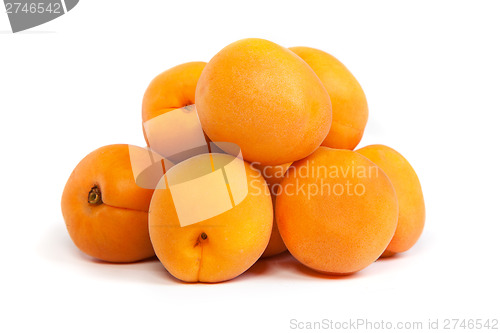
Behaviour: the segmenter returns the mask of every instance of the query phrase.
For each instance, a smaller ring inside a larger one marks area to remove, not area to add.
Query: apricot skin
[[[252,167],[260,171],[262,175],[266,181],[270,189],[271,194],[273,203],[273,207],[275,207],[275,203],[276,197],[275,193],[279,193],[279,188],[281,181],[286,173],[286,171],[291,164],[292,163],[287,163],[282,165],[272,166],[266,166],[255,163]],[[269,243],[266,249],[262,255],[262,258],[270,257],[284,252],[287,250],[285,245],[282,239],[277,226],[276,219],[274,219],[273,223],[273,227]]]
[[[89,154],[78,164],[68,179],[62,196],[61,207],[65,223],[71,239],[80,250],[88,255],[101,260],[111,262],[132,262],[155,256],[149,237],[148,228],[148,209],[153,190],[143,189],[136,185],[131,167],[128,145],[110,145],[98,149]],[[93,204],[89,203],[89,193],[94,187],[98,187],[101,193],[103,203]]]
[[[293,163],[281,184],[284,191],[276,199],[276,219],[282,237],[290,253],[299,261],[310,268],[326,274],[350,274],[365,268],[377,259],[387,247],[396,229],[398,212],[397,198],[393,187],[386,175],[372,162],[363,156],[349,150],[337,150],[321,146],[316,152],[304,159]],[[365,170],[366,177],[360,176],[357,171],[353,176],[350,168]],[[359,191],[348,194],[349,189],[348,180],[352,186],[357,185]],[[331,165],[341,171],[338,176],[330,174]],[[312,189],[315,185],[318,189],[317,195]],[[326,168],[328,173],[322,172]]]
[[[265,165],[276,165],[294,161],[310,154],[324,141],[331,124],[331,103],[326,89],[310,67],[291,51],[274,43],[261,39],[250,38],[238,41],[225,47],[211,59],[201,74],[196,91],[196,105],[202,126],[205,132],[212,141],[232,142],[240,146],[244,159],[250,162],[259,162]]]
[[[395,189],[398,198],[399,210],[398,225],[394,236],[387,248],[382,255],[382,257],[388,257],[409,250],[418,240],[422,233],[425,222],[425,206],[422,189],[418,177],[416,173],[408,161],[399,153],[393,149],[384,145],[371,145],[357,150],[357,153],[362,154],[380,167],[384,171],[391,181]]]
[[[142,106],[142,120],[143,124],[149,120],[167,112],[190,105],[195,104],[195,92],[197,83],[202,71],[207,63],[203,62],[189,62],[171,68],[161,73],[153,79],[147,88],[144,94]],[[149,142],[144,131],[144,124],[143,131],[146,141]]]
[[[253,265],[260,257],[268,244],[272,229],[273,213],[271,198],[265,181],[258,172],[245,163],[248,183],[250,187],[249,192],[243,201],[231,209],[221,214],[197,223],[181,227],[176,211],[172,195],[166,178],[161,179],[167,184],[166,189],[156,188],[151,202],[149,218],[149,228],[151,238],[156,254],[166,269],[176,278],[185,282],[204,282],[211,283],[220,282],[232,279],[240,275]],[[198,156],[189,161],[195,161]],[[214,158],[219,154],[213,154]],[[192,209],[196,209],[195,203]]]
[[[286,246],[283,241],[276,223],[274,220],[273,224],[272,231],[268,245],[263,253],[261,257],[265,258],[277,255],[282,253],[286,251],[287,250]],[[275,200],[273,198],[273,206]]]
[[[368,117],[368,107],[366,97],[359,83],[349,70],[337,59],[333,56],[323,51],[308,47],[291,47],[290,49],[305,61],[314,71],[318,76],[328,92],[331,99],[332,107],[332,124],[328,134],[321,145],[332,148],[353,150],[359,143],[363,135]]]

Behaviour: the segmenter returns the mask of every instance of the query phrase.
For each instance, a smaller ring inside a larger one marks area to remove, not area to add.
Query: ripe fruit
[[[349,150],[337,150],[321,146],[316,152],[304,159],[293,163],[281,183],[283,191],[276,199],[276,217],[280,233],[290,253],[303,264],[317,271],[332,274],[348,274],[361,270],[377,259],[389,244],[397,225],[398,208],[396,194],[392,185],[387,176],[372,162],[361,155]]]
[[[292,163],[293,162],[289,162],[284,164],[272,166],[263,165],[258,163],[253,163],[251,166],[260,171],[262,175],[270,187],[271,193],[275,193],[279,191],[278,187],[286,173],[287,170]]]
[[[259,170],[266,181],[269,187],[272,198],[273,203],[273,207],[275,207],[276,195],[280,190],[280,183],[286,173],[286,171],[291,164],[292,163],[288,163],[284,164],[275,166],[266,166],[255,163],[251,165]],[[282,239],[277,226],[275,218],[273,222],[273,227],[269,243],[261,257],[265,258],[276,255],[281,253],[287,250],[285,245]]]
[[[399,206],[399,212],[398,225],[394,236],[382,256],[386,257],[409,250],[418,240],[423,230],[425,222],[425,207],[423,195],[420,183],[417,175],[412,167],[404,157],[392,148],[382,145],[371,145],[357,150],[357,153],[362,154],[380,167],[384,171],[391,181],[393,185],[397,195]]]
[[[322,273],[344,275],[359,271],[379,258],[408,250],[420,238],[425,220],[425,208],[419,180],[409,163],[393,149],[380,145],[369,146],[354,152],[363,135],[368,116],[366,97],[358,81],[340,61],[326,52],[308,47],[284,48],[267,40],[252,38],[241,40],[226,46],[207,63],[201,62],[185,63],[165,71],[154,78],[144,93],[142,108],[142,126],[148,149],[125,145],[105,146],[91,153],[78,164],[67,182],[62,199],[62,211],[69,234],[77,247],[90,256],[110,262],[132,262],[156,255],[167,270],[177,279],[188,282],[221,282],[237,277],[248,269],[261,257],[268,257],[288,250],[297,260],[310,268]]]
[[[143,97],[142,114],[143,130],[146,141],[149,146],[149,141],[144,131],[144,123],[164,113],[190,105],[195,104],[195,92],[197,83],[202,71],[207,63],[204,62],[190,62],[176,66],[165,71],[154,78],[149,85]],[[149,134],[154,136],[154,133]]]
[[[132,262],[154,256],[154,252],[148,235],[148,209],[153,190],[144,189],[136,185],[130,161],[128,145],[110,145],[98,149],[86,156],[75,168],[68,180],[63,193],[61,206],[64,219],[69,233],[76,246],[83,252],[93,257],[110,262]]]
[[[262,258],[267,258],[284,252],[287,250],[286,246],[283,241],[281,236],[275,219],[273,221],[273,225],[271,234],[268,245],[262,255]],[[271,194],[272,197],[273,207],[275,207],[276,197],[275,195]]]
[[[272,42],[260,39],[244,39],[228,45],[212,58],[201,74],[196,91],[196,106],[203,129],[211,140],[235,143],[241,147],[244,159],[253,162],[259,162],[265,165],[276,165],[294,161],[305,157],[314,151],[323,141],[331,125],[331,103],[327,91],[310,67],[291,51]]]
[[[356,79],[346,67],[341,62],[331,55],[327,53],[317,49],[306,47],[291,47],[290,49],[305,61],[314,71],[318,76],[328,92],[331,99],[333,115],[331,128],[322,145],[332,148],[345,149],[354,149],[358,144],[362,138],[368,117],[368,107],[365,95],[360,85]]]
[[[181,226],[173,196],[171,186],[168,182],[168,175],[161,180],[151,200],[149,219],[150,235],[156,254],[166,269],[175,277],[185,282],[219,282],[235,278],[250,268],[261,255],[267,246],[272,229],[273,213],[271,198],[265,181],[257,170],[252,169],[245,161],[245,169],[248,193],[241,203],[220,214],[197,223]],[[177,172],[176,176],[185,181],[190,181],[206,174],[206,170],[213,170],[213,165],[226,165],[235,157],[224,154],[202,154],[182,162],[170,170]],[[192,209],[195,214],[199,214],[205,202],[192,202]],[[206,194],[216,198],[224,193],[216,192]],[[227,185],[233,191],[231,183]]]

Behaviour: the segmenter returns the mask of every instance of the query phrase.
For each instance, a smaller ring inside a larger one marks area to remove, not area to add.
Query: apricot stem
[[[203,240],[206,240],[208,236],[207,235],[205,232],[202,232],[200,236]]]
[[[93,186],[88,195],[88,203],[92,205],[99,205],[103,203],[102,198],[101,192],[98,186]]]

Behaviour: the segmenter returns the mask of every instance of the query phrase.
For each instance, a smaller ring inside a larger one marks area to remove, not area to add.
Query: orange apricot
[[[156,254],[164,266],[174,277],[186,282],[221,282],[237,277],[253,265],[262,254],[268,244],[272,229],[273,211],[271,199],[266,182],[257,170],[250,168],[249,164],[244,161],[244,168],[248,193],[242,201],[222,213],[194,223],[182,225],[179,211],[173,188],[175,185],[167,175],[163,177],[151,200],[149,219],[149,229],[152,243]],[[232,159],[232,156],[224,154],[202,154],[181,162],[169,171],[177,172],[176,177],[187,182],[191,180],[194,173],[202,172],[206,165],[224,164]],[[206,209],[206,203],[199,199],[188,206],[197,216]],[[210,197],[222,197],[227,188],[209,193]],[[233,190],[232,186],[239,187],[233,183],[228,185]],[[186,191],[190,197],[191,191]]]
[[[399,210],[398,225],[394,236],[381,257],[386,257],[409,250],[418,240],[422,233],[425,222],[425,207],[422,189],[418,177],[416,173],[408,161],[399,153],[393,149],[384,145],[377,145],[367,146],[356,151],[358,153],[363,155],[379,166],[386,174],[391,181],[394,187],[398,198]]]
[[[365,268],[379,257],[388,245],[396,229],[398,212],[397,197],[391,182],[379,167],[365,157],[350,150],[341,150],[322,147],[306,158],[293,163],[281,183],[282,191],[276,198],[276,218],[280,233],[289,251],[298,261],[317,271],[329,274],[350,274]]]
[[[267,246],[261,257],[264,258],[270,257],[284,252],[287,250],[286,246],[281,237],[278,226],[277,227],[276,219],[274,219],[273,224],[271,235]],[[276,196],[272,194],[273,207],[275,207]]]
[[[232,142],[240,146],[245,160],[270,165],[276,165],[294,161],[305,157],[314,151],[323,141],[329,131],[331,123],[331,103],[327,91],[317,76],[307,64],[291,51],[267,40],[253,38],[237,41],[225,47],[211,59],[201,74],[196,90],[196,106],[203,129],[212,141]]]
[[[291,47],[290,49],[307,63],[316,73],[327,90],[331,99],[332,107],[332,124],[328,134],[322,144],[322,146],[341,149],[354,149],[358,144],[362,138],[368,117],[368,107],[365,95],[359,83],[349,70],[337,59],[331,55],[323,51],[308,47]]]
[[[270,189],[271,194],[274,208],[275,206],[276,193],[279,192],[279,185],[291,163],[284,164],[275,166],[266,166],[256,163],[251,165],[259,170],[266,181]],[[275,218],[273,222],[273,227],[270,239],[267,247],[262,256],[264,258],[276,255],[286,251],[286,246],[283,241],[279,232]]]
[[[292,163],[292,162],[287,163],[273,166],[265,165],[258,163],[252,163],[251,166],[256,169],[260,171],[262,175],[270,187],[271,193],[273,193],[278,190],[272,191],[273,188],[277,188],[280,183],[285,175],[287,170]]]
[[[86,156],[75,168],[67,181],[62,197],[61,208],[68,232],[75,245],[84,253],[98,259],[111,262],[132,262],[155,256],[148,232],[148,209],[153,190],[145,189],[136,185],[131,165],[128,145],[110,145],[98,149]]]
[[[195,104],[195,92],[197,83],[202,71],[207,63],[204,62],[190,62],[176,66],[165,71],[160,74],[153,79],[146,90],[143,98],[142,109],[143,132],[146,140],[149,146],[149,141],[144,130],[144,123],[164,113],[190,105]],[[154,133],[149,134],[154,136]]]

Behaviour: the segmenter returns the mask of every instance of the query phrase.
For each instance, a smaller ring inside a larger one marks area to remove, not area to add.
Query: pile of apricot
[[[409,250],[418,240],[424,227],[425,207],[419,179],[409,162],[395,150],[383,145],[373,145],[355,150],[363,135],[368,117],[367,99],[358,81],[340,61],[328,53],[310,47],[284,47],[263,39],[244,39],[226,46],[208,62],[185,63],[165,71],[152,80],[144,95],[142,111],[143,129],[147,145],[152,148],[150,141],[171,130],[157,126],[146,134],[145,125],[148,121],[193,104],[207,142],[229,142],[241,148],[246,194],[238,203],[231,196],[232,208],[186,226],[182,223],[172,188],[172,179],[160,174],[157,186],[146,188],[139,183],[133,169],[129,145],[112,145],[99,148],[88,155],[76,166],[67,183],[62,196],[62,211],[68,232],[76,246],[87,255],[108,262],[133,262],[156,256],[170,273],[180,280],[190,282],[221,282],[237,277],[253,265],[259,258],[272,256],[288,250],[294,258],[311,269],[327,274],[351,274],[366,267],[381,257],[387,257]],[[207,152],[182,161],[183,169],[177,170],[177,177],[185,177],[185,171],[202,172],[206,166],[228,163],[235,157],[224,153]],[[190,209],[195,213],[208,205],[197,199],[190,203]],[[139,151],[151,154],[151,149],[135,147]]]

